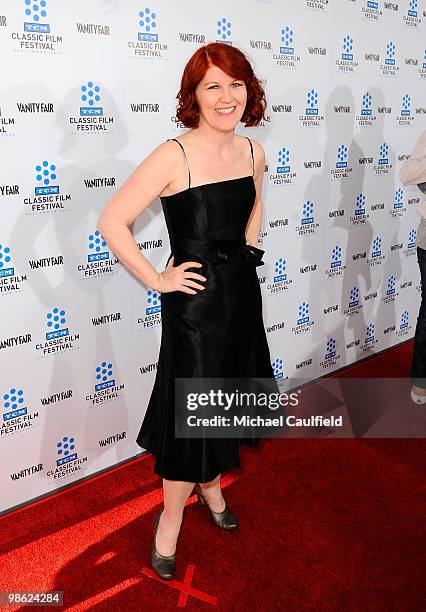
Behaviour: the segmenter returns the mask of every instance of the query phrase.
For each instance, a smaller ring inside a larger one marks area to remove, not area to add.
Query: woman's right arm
[[[124,265],[140,280],[149,287],[159,291],[168,291],[179,290],[189,293],[197,293],[187,287],[201,287],[188,279],[197,277],[205,279],[196,273],[186,272],[180,266],[171,269],[171,261],[165,271],[159,273],[146,258],[142,255],[129,227],[142,212],[158,197],[174,178],[173,174],[179,166],[176,149],[171,142],[165,142],[160,145],[138,165],[130,176],[107,203],[98,220],[97,227],[113,252]],[[196,262],[192,262],[197,268],[201,265]],[[182,283],[185,278],[185,289]]]
[[[419,138],[409,159],[404,162],[400,170],[399,175],[401,182],[405,185],[416,185],[426,181],[426,129]]]

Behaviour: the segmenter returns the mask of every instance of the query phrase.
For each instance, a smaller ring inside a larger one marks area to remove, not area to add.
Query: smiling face
[[[227,74],[218,67],[213,65],[208,68],[204,78],[198,85],[195,91],[196,98],[200,109],[200,125],[204,120],[209,126],[222,131],[226,131],[233,130],[241,118],[244,112],[247,100],[247,91],[246,86],[243,80],[235,79]]]

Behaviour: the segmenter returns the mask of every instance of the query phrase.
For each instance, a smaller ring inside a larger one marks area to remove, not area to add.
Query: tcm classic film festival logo
[[[0,297],[17,294],[16,293],[28,290],[27,283],[27,274],[16,274],[14,264],[13,266],[12,253],[10,247],[4,243],[0,243]]]
[[[120,269],[120,263],[119,259],[111,255],[108,245],[98,229],[96,229],[87,236],[86,245],[85,262],[78,264],[77,269],[80,280],[89,280],[93,278],[98,278],[107,276],[111,276],[118,273]]]
[[[69,326],[65,309],[56,305],[46,314],[45,321],[45,331],[42,340],[36,343],[35,348],[38,353],[38,358],[50,356],[56,356],[70,351],[79,349],[80,333],[72,333]]]
[[[26,215],[33,215],[46,213],[63,212],[69,212],[71,209],[70,205],[72,199],[71,194],[62,191],[58,177],[58,171],[56,163],[45,159],[35,165],[35,169],[34,178],[35,182],[34,191],[34,196],[25,197],[23,201]]]
[[[113,372],[113,363],[105,360],[96,366],[94,373],[94,385],[93,392],[90,392],[86,397],[87,408],[93,407],[122,398],[123,394],[119,392],[124,391],[124,383],[118,383]]]
[[[69,117],[69,124],[72,126],[72,135],[114,134],[113,128],[114,126],[114,117],[105,113],[105,109],[102,103],[102,95],[101,86],[93,81],[90,80],[80,85],[80,101],[77,115]]]
[[[61,34],[55,33],[48,18],[47,0],[21,0],[21,2],[12,4],[21,4],[23,11],[21,30],[11,32],[11,38],[15,45],[14,49],[16,52],[44,54],[48,53],[53,54],[62,54],[62,45],[63,39]]]
[[[134,39],[128,41],[129,59],[140,59],[158,62],[167,61],[168,44],[163,39],[160,33],[160,28],[159,23],[158,12],[156,8],[146,6],[141,9],[137,15],[136,35]]]
[[[34,427],[38,427],[40,415],[38,410],[30,410],[22,388],[12,387],[2,391],[1,400],[1,424],[0,437],[3,437],[15,435]]]

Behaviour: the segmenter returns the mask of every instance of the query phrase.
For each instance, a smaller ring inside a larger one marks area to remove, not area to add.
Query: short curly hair
[[[204,77],[209,67],[215,65],[233,78],[244,81],[247,89],[247,101],[245,109],[240,121],[247,127],[257,126],[265,116],[266,103],[265,93],[260,81],[255,75],[248,59],[242,51],[231,45],[220,42],[216,43],[210,43],[201,47],[194,53],[185,66],[181,81],[180,89],[176,97],[179,102],[176,114],[179,121],[189,128],[197,128],[199,123],[199,106],[196,100],[195,89]]]

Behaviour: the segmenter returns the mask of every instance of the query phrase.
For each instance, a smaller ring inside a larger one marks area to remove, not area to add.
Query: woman
[[[421,303],[417,320],[414,342],[414,347],[411,372],[411,379],[413,383],[411,391],[411,397],[414,402],[421,404],[426,404],[426,207],[423,200],[420,210],[422,214],[418,228],[416,241],[417,251],[417,258],[420,269],[422,288]],[[426,192],[426,131],[424,131],[418,140],[409,159],[405,161],[400,170],[400,180],[405,185],[418,185],[422,192]]]
[[[178,96],[177,117],[189,130],[179,137],[160,144],[137,168],[108,204],[100,217],[97,227],[119,258],[143,283],[162,294],[162,335],[156,378],[144,420],[136,442],[156,457],[154,472],[163,477],[164,508],[156,517],[151,556],[151,564],[159,576],[171,580],[175,575],[175,551],[185,504],[195,485],[200,505],[207,503],[213,523],[230,531],[237,527],[237,520],[225,502],[220,485],[221,472],[239,466],[238,443],[256,448],[259,438],[219,439],[176,438],[174,428],[174,378],[179,377],[274,377],[262,317],[262,300],[256,269],[264,252],[256,247],[262,220],[262,186],[265,158],[262,144],[234,133],[239,121],[248,126],[256,126],[263,119],[266,103],[264,91],[245,55],[235,47],[221,43],[212,43],[198,49],[185,67]],[[165,269],[160,273],[143,257],[131,235],[129,227],[135,219],[159,195],[161,200],[172,251]]]

